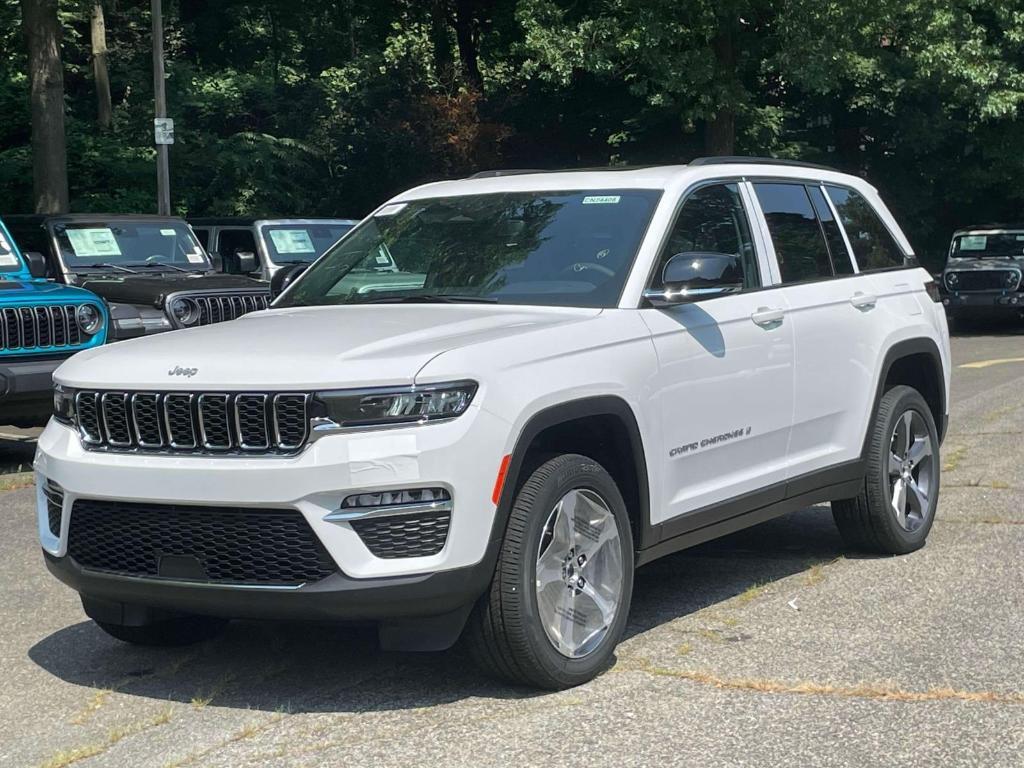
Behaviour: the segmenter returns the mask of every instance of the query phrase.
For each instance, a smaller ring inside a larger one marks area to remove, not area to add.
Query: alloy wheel
[[[623,567],[620,536],[615,516],[602,496],[590,489],[572,489],[555,504],[546,522],[538,548],[536,566],[536,593],[541,621],[548,639],[561,654],[570,658],[580,658],[594,651],[607,634],[614,621],[622,601]]]
[[[934,466],[935,458],[930,434],[923,416],[914,410],[907,410],[898,418],[891,437],[888,461],[888,478],[891,494],[891,508],[899,525],[908,532],[914,532],[925,523],[930,513],[930,500],[934,482]]]

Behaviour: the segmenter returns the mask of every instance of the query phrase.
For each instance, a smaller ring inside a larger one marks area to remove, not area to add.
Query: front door
[[[686,196],[658,262],[651,288],[659,289],[663,265],[676,253],[709,252],[739,255],[743,266],[744,291],[666,308],[642,308],[641,315],[650,329],[660,365],[652,387],[653,411],[661,415],[661,460],[664,464],[661,508],[651,510],[652,523],[671,522],[672,534],[720,519],[723,510],[711,507],[727,500],[757,504],[781,499],[784,488],[788,441],[793,408],[793,352],[791,324],[781,291],[759,289],[768,282],[767,261],[753,238],[739,182],[707,184]]]

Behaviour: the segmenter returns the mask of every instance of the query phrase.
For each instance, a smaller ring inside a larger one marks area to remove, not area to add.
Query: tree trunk
[[[482,90],[482,77],[479,67],[479,21],[476,15],[477,0],[456,0],[455,26],[460,62],[466,84],[478,91]]]
[[[722,156],[735,154],[735,108],[730,104],[721,104],[714,115],[705,123],[705,153],[710,156]],[[712,41],[712,47],[715,58],[716,72],[720,81],[734,82],[737,76],[735,54],[731,30],[722,28]],[[729,23],[723,20],[723,24]]]
[[[108,66],[108,56],[103,5],[101,0],[94,0],[90,26],[92,55],[92,66],[97,98],[97,121],[102,129],[109,129],[112,122],[112,107]]]
[[[430,37],[433,48],[433,61],[436,77],[446,85],[450,85],[454,78],[454,62],[449,38],[450,32],[450,23],[449,4],[448,0],[432,0],[431,11]]]
[[[35,207],[37,213],[62,213],[68,210],[68,188],[64,120],[64,89],[60,43],[61,32],[57,12],[58,0],[21,0],[23,23],[27,41],[31,113],[31,137]]]

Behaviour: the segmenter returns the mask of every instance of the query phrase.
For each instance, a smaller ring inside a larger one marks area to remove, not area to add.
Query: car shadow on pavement
[[[984,336],[1024,336],[1024,319],[989,319],[980,318],[976,319],[962,319],[950,324],[950,336],[966,338]]]
[[[385,653],[378,649],[374,629],[320,624],[233,622],[220,638],[184,649],[131,647],[109,637],[90,621],[83,620],[46,636],[28,651],[32,661],[59,679],[78,686],[167,701],[274,712],[356,712],[409,709],[451,703],[475,697],[524,700],[539,693],[491,681],[477,671],[461,646],[440,654]],[[661,625],[798,572],[842,554],[842,545],[826,505],[801,511],[660,560],[638,570],[627,638],[633,638]]]

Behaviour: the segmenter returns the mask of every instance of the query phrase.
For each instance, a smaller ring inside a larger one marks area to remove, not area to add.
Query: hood
[[[413,383],[418,372],[434,357],[452,349],[558,325],[581,322],[600,314],[599,309],[588,309],[484,305],[404,305],[384,304],[268,310],[249,314],[237,320],[122,342],[74,356],[57,370],[54,379],[65,385],[79,387],[205,391],[270,390],[303,390],[364,387]],[[192,375],[174,374],[174,368],[195,371]]]
[[[206,290],[260,290],[269,291],[269,283],[240,275],[228,275],[212,273],[145,275],[132,275],[120,273],[116,275],[80,276],[80,286],[98,294],[109,301],[161,307],[169,294],[180,292],[200,292]]]
[[[80,288],[56,283],[43,279],[18,279],[7,278],[0,280],[0,306],[6,303],[16,303],[20,304],[37,300],[49,302],[81,302],[96,298],[93,294]]]
[[[1024,258],[1005,258],[993,257],[985,258],[956,257],[948,259],[945,270],[989,270],[1024,269]]]

